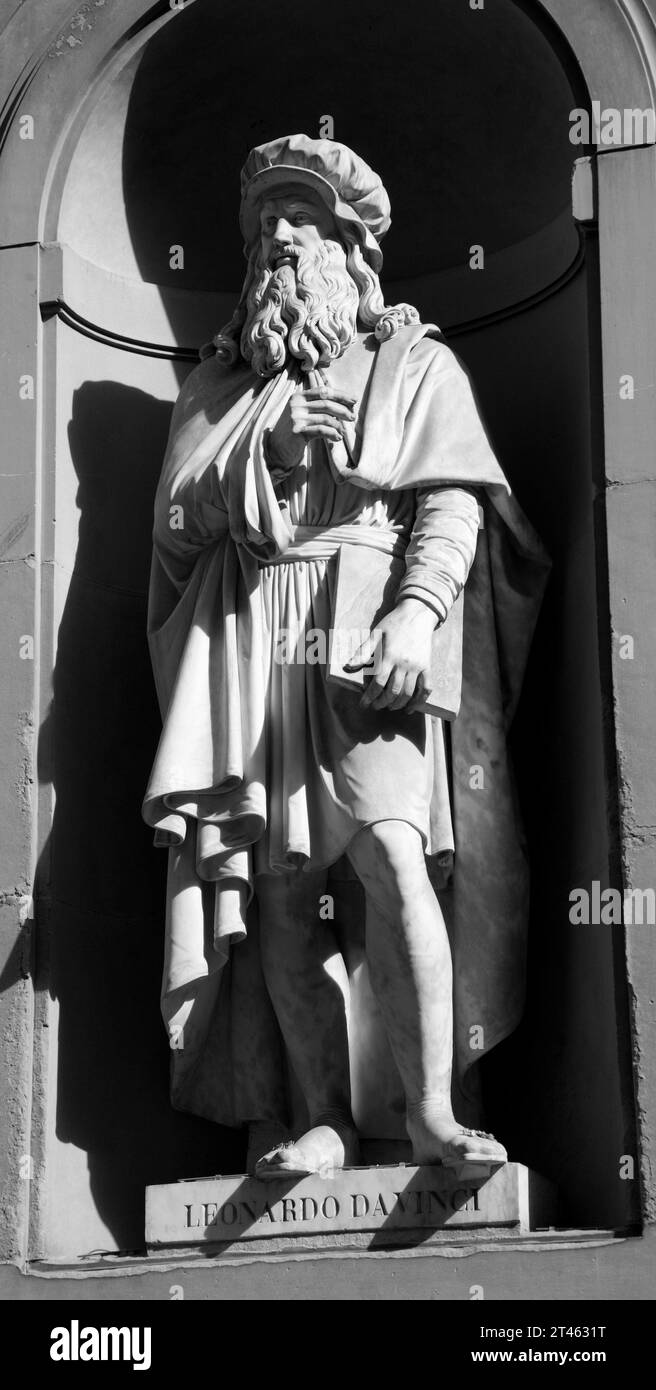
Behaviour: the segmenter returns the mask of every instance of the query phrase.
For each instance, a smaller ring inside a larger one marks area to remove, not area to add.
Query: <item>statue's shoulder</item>
[[[379,345],[378,351],[381,364],[386,363],[390,371],[399,371],[413,381],[425,380],[438,381],[443,377],[465,376],[464,369],[458,357],[446,343],[440,329],[434,323],[411,323],[401,327],[393,337]]]
[[[216,418],[217,412],[221,413],[252,385],[254,380],[253,374],[244,362],[228,367],[220,363],[216,356],[208,356],[192,369],[181,388],[175,405],[175,422],[180,425],[193,416],[203,412],[212,414]]]
[[[409,351],[413,362],[431,363],[436,369],[443,370],[458,371],[462,370],[458,357],[447,344],[439,327],[432,323],[410,324],[400,330],[399,336],[406,335],[409,343]]]

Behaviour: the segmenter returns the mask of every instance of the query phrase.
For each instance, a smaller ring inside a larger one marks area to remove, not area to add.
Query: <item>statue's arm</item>
[[[451,486],[418,490],[415,520],[405,557],[406,571],[398,592],[397,603],[410,599],[420,600],[434,612],[439,622],[443,621],[465,584],[475,555],[479,524],[479,506],[475,492],[469,488]]]
[[[199,556],[224,536],[228,529],[228,513],[217,466],[217,430],[223,413],[212,400],[210,392],[213,382],[205,383],[208,368],[204,365],[191,374],[181,391],[173,413],[167,449],[155,497],[153,535],[154,553],[177,589],[183,587]]]
[[[167,482],[161,484],[156,498],[153,533],[153,550],[154,556],[178,592],[182,592],[200,556],[222,539],[228,529],[228,517],[226,508],[209,473],[205,479],[177,488],[171,488]]]
[[[394,608],[382,618],[349,664],[349,670],[363,669],[374,655],[376,666],[361,701],[363,707],[420,710],[431,687],[434,629],[444,621],[467,580],[476,552],[479,524],[479,506],[475,488],[503,480],[483,430],[472,398],[468,411],[462,411],[462,397],[450,389],[454,370],[450,354],[446,358],[429,342],[406,377],[402,438],[399,445],[398,410],[389,411],[390,444],[383,437],[381,473],[390,468],[415,494],[415,518],[405,557],[405,569]],[[399,450],[395,461],[391,454],[392,444]],[[380,401],[381,413],[385,417],[385,401]],[[376,470],[368,458],[369,475]],[[443,486],[433,480],[444,478]]]
[[[362,668],[376,654],[376,666],[361,701],[362,707],[406,709],[409,713],[420,707],[430,689],[432,636],[436,626],[443,622],[465,583],[475,555],[479,520],[479,509],[475,494],[466,487],[418,488],[415,523],[406,552],[406,568],[394,608],[379,623],[349,664],[351,670]]]

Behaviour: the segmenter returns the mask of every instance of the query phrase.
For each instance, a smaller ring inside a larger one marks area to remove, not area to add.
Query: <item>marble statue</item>
[[[453,1071],[462,1087],[475,1060],[514,1028],[521,1017],[528,887],[526,855],[506,745],[548,568],[542,547],[509,488],[485,433],[467,374],[439,333],[408,304],[385,305],[379,275],[391,208],[382,181],[360,157],[339,143],[295,134],[253,149],[242,170],[240,219],[248,264],[235,315],[204,352],[179,393],[156,502],[148,635],[164,725],[144,804],[144,816],[169,854],[163,1010],[172,1043],[172,1103],[227,1125],[266,1126],[279,1137],[253,1160],[261,1179],[357,1165],[363,1129],[354,1101],[350,1049],[367,1036],[354,1014],[369,1002],[382,1024],[400,1096],[388,1133],[408,1135],[415,1164],[505,1162],[504,1145],[453,1111]],[[330,635],[340,548],[357,546],[364,580],[382,554],[404,558],[395,602],[350,662],[367,673],[364,692],[331,681],[317,635]],[[421,712],[429,693],[433,635],[465,588],[462,710],[452,726]],[[350,977],[329,909],[328,872],[346,860],[365,891],[364,949],[370,989]]]

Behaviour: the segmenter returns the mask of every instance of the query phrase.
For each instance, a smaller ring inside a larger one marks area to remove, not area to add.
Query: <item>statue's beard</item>
[[[298,361],[303,371],[324,367],[343,353],[356,337],[359,291],[347,268],[344,251],[339,243],[329,240],[322,242],[314,258],[298,250],[291,265],[284,265],[276,269],[264,268],[248,294],[246,319],[241,336],[241,352],[258,376],[272,377],[283,368],[289,355]]]

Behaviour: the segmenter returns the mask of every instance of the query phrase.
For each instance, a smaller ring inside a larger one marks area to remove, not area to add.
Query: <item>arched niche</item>
[[[37,343],[45,381],[39,556],[53,560],[54,581],[43,590],[42,748],[50,749],[48,652],[58,632],[55,686],[59,720],[54,741],[57,809],[51,835],[48,791],[40,802],[42,903],[53,902],[54,1002],[42,1005],[60,1045],[36,1055],[49,1097],[39,1136],[45,1168],[43,1214],[33,1227],[34,1251],[68,1258],[95,1245],[124,1249],[139,1241],[143,1184],[240,1164],[234,1137],[168,1111],[165,1046],[156,1012],[163,883],[137,814],[157,727],[143,639],[150,503],[171,403],[198,345],[230,311],[242,268],[235,222],[238,167],[250,144],[333,113],[337,134],[367,155],[389,182],[395,220],[389,240],[390,295],[402,294],[443,325],[472,370],[503,465],[554,555],[555,572],[515,736],[535,880],[526,1022],[489,1063],[485,1080],[492,1117],[504,1129],[517,1156],[558,1181],[569,1222],[625,1227],[637,1215],[633,1190],[617,1181],[617,1153],[634,1143],[623,935],[573,933],[567,914],[568,889],[588,882],[619,883],[627,842],[617,836],[609,604],[603,488],[596,236],[573,223],[569,205],[568,111],[602,89],[621,106],[650,103],[653,24],[646,4],[589,5],[488,3],[485,15],[449,0],[426,19],[404,15],[405,47],[366,5],[354,16],[336,8],[331,64],[310,58],[326,38],[297,26],[286,88],[272,117],[264,62],[251,83],[237,9],[195,0],[177,14],[165,6],[118,0],[116,5],[58,6],[59,25],[17,86],[12,115],[18,121],[27,91],[36,115],[49,110],[53,138],[39,147],[30,179],[10,122],[0,176],[20,175],[21,198],[6,214],[7,241],[40,241],[38,295],[46,321]],[[485,245],[488,269],[478,285],[465,254],[474,242]],[[171,271],[167,253],[174,242],[185,246],[185,272]],[[217,91],[211,83],[212,63],[220,52],[227,76]],[[447,186],[451,215],[441,224],[434,209]],[[333,77],[353,50],[353,82]],[[76,1194],[76,1225],[62,1215],[69,1194]],[[616,44],[612,64],[599,37]],[[488,112],[484,143],[473,137]]]

